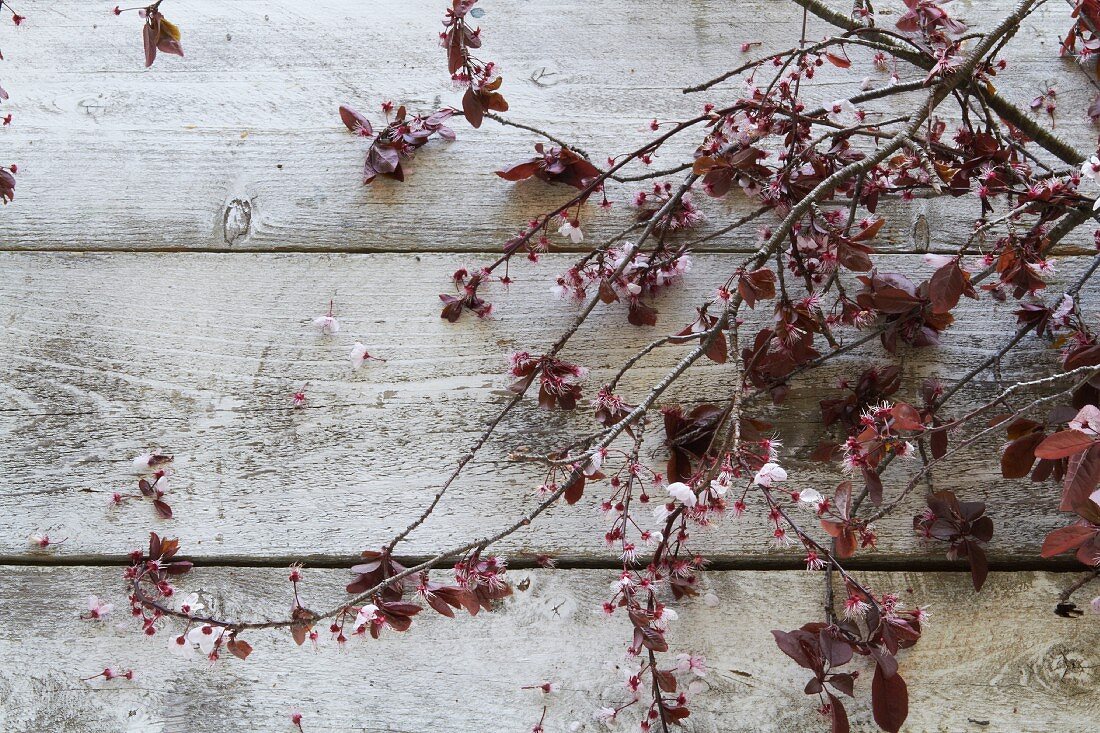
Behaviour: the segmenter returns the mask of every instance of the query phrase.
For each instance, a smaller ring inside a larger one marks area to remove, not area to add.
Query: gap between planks
[[[307,555],[298,556],[284,555],[262,556],[228,555],[193,558],[183,555],[179,559],[192,561],[196,567],[213,568],[277,568],[300,562],[311,569],[347,569],[361,560],[359,555]],[[900,572],[969,572],[967,565],[944,558],[885,558],[863,557],[850,559],[844,563],[845,570],[853,571]],[[0,567],[125,567],[131,562],[128,556],[113,554],[98,555],[80,554],[70,556],[29,554],[25,555],[0,555]],[[710,571],[753,571],[766,572],[804,570],[804,562],[798,557],[752,556],[732,555],[719,553],[710,555],[705,570]],[[1044,559],[1037,556],[1033,559],[989,560],[990,572],[1014,572],[1037,571],[1060,573],[1084,572],[1084,568],[1071,556]],[[598,570],[621,571],[623,565],[612,557],[602,558],[555,558],[555,570]],[[531,556],[508,556],[509,569],[526,570],[540,568]],[[420,564],[435,556],[425,555],[396,555],[395,560],[407,567]],[[439,566],[445,569],[448,562],[444,561]]]
[[[415,248],[360,246],[319,249],[315,247],[292,246],[264,249],[221,247],[156,246],[116,248],[102,247],[18,247],[0,245],[0,254],[186,254],[190,255],[221,254],[279,255],[285,254],[340,255],[411,255],[424,256],[478,254],[495,256],[500,254],[500,250],[482,247],[457,247],[435,250]],[[902,249],[884,248],[876,251],[875,255],[922,256],[930,254],[953,255],[957,253],[957,248],[932,246],[927,249],[906,248]],[[734,246],[730,247],[698,247],[687,250],[689,255],[748,255],[756,253],[759,248]],[[1080,245],[1067,244],[1061,247],[1055,247],[1051,254],[1061,257],[1092,257],[1096,251]],[[554,246],[547,254],[585,254],[591,251],[591,247]]]

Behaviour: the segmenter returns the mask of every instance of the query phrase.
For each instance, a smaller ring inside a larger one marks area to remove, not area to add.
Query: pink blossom
[[[677,670],[685,673],[690,672],[700,677],[705,677],[707,672],[706,659],[701,655],[681,653],[677,657]]]
[[[860,618],[870,609],[870,605],[859,597],[854,595],[849,595],[845,600],[843,606],[843,612],[845,617],[849,619]]]
[[[361,368],[367,360],[384,361],[386,360],[371,355],[364,344],[357,341],[352,347],[349,356],[353,369],[357,370]]]
[[[1100,409],[1093,405],[1085,405],[1069,423],[1070,428],[1094,437],[1100,437]]]
[[[90,595],[87,600],[88,612],[82,617],[91,620],[103,620],[110,614],[113,609],[113,604],[104,602],[94,595]]]
[[[311,321],[313,325],[322,335],[333,335],[339,332],[340,328],[339,322],[335,316],[331,314],[318,316]]]

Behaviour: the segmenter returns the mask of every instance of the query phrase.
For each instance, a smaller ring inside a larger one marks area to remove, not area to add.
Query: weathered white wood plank
[[[620,673],[603,665],[623,664],[628,628],[624,618],[605,619],[597,612],[612,571],[512,571],[517,580],[528,577],[531,584],[495,613],[451,620],[424,613],[407,634],[385,633],[380,641],[354,641],[343,654],[330,644],[317,651],[295,647],[288,635],[260,632],[247,637],[255,650],[247,662],[230,659],[215,666],[166,654],[167,634],[145,639],[125,613],[118,568],[5,568],[0,575],[0,603],[6,622],[0,626],[0,724],[11,731],[155,732],[289,731],[287,712],[292,705],[302,710],[305,731],[520,731],[529,729],[548,702],[547,731],[565,731],[573,720],[584,722],[584,731],[605,730],[591,718],[594,708],[626,700]],[[873,587],[900,592],[906,604],[930,604],[935,618],[917,646],[900,654],[900,668],[912,699],[905,731],[1072,731],[1089,729],[1100,714],[1094,686],[1098,683],[1097,616],[1068,621],[1052,614],[1053,598],[1071,576],[1024,572],[992,574],[982,594],[974,595],[964,574],[869,573],[864,576]],[[670,630],[670,651],[704,653],[709,668],[704,691],[694,696],[686,731],[818,732],[824,725],[801,689],[808,675],[778,651],[769,632],[820,618],[821,575],[796,572],[708,572],[702,581],[721,598],[715,609],[697,601],[678,606],[681,617]],[[285,571],[223,568],[195,570],[180,587],[199,590],[205,602],[220,611],[272,617],[283,614],[289,601]],[[306,570],[305,600],[320,605],[341,598],[346,572]],[[846,701],[856,730],[874,730],[869,711],[870,669],[854,662],[865,673],[856,685],[857,699]],[[102,596],[124,607],[105,624],[75,621],[88,593]],[[135,669],[136,680],[80,682],[107,666]],[[520,686],[556,680],[563,690],[547,698]],[[615,729],[633,729],[630,718]]]
[[[54,527],[54,537],[68,536],[62,556],[121,555],[141,543],[151,527],[181,535],[188,553],[207,558],[345,557],[385,542],[420,511],[435,486],[504,402],[506,355],[517,349],[538,350],[553,341],[575,307],[549,292],[546,276],[566,267],[568,256],[550,256],[506,292],[491,291],[500,317],[451,325],[439,319],[436,295],[457,263],[454,255],[12,254],[0,255],[0,390],[4,396],[0,419],[0,556],[25,556],[29,532]],[[438,551],[503,525],[533,503],[541,475],[533,464],[509,461],[508,455],[522,444],[547,451],[594,425],[588,410],[546,414],[528,405],[517,411],[440,507],[436,517],[401,549],[414,554]],[[995,560],[1034,559],[1045,532],[1066,522],[1056,510],[1056,487],[998,479],[997,437],[936,474],[937,486],[989,501],[998,532],[989,550]],[[688,279],[660,301],[660,329],[628,327],[621,309],[600,307],[565,354],[591,368],[589,396],[634,349],[690,320],[693,306],[724,276],[730,257],[701,255]],[[784,409],[760,407],[787,441],[783,456],[795,486],[828,489],[841,480],[840,472],[804,460],[823,433],[811,417],[838,377],[856,375],[869,363],[888,363],[878,343],[843,356],[811,378],[800,380]],[[941,348],[900,355],[909,385],[934,375],[948,383],[1001,345],[1014,327],[1011,306],[964,302],[965,319],[945,334]],[[535,531],[522,532],[503,543],[507,552],[606,561],[596,490],[575,507],[561,507]],[[149,505],[106,511],[109,492],[131,487],[130,458],[152,448],[177,455],[171,498],[177,517],[168,523],[155,519]],[[773,547],[759,510],[743,519],[697,535],[700,546],[727,560],[798,557]],[[871,562],[942,556],[943,547],[924,548],[913,536],[909,518],[923,505],[917,491],[904,510],[880,524],[883,550],[861,556]],[[724,399],[731,389],[729,368],[707,363],[689,372],[668,398],[692,403]],[[1034,339],[1001,365],[1005,381],[1045,374],[1055,368],[1057,354]],[[633,401],[683,354],[685,346],[658,350],[623,384],[623,396]],[[308,324],[334,297],[343,328],[337,336],[321,337]],[[356,338],[387,360],[352,373],[346,353]],[[881,266],[924,278],[930,272],[917,256],[885,256]],[[991,395],[995,379],[990,373],[959,398],[959,410]],[[289,396],[307,382],[308,408],[292,409]],[[747,314],[746,333],[770,316],[767,306]],[[1084,263],[1066,260],[1058,276],[1071,279]],[[649,458],[660,468],[665,456],[656,444]]]
[[[456,102],[435,39],[444,2],[367,2],[324,0],[303,8],[293,0],[176,3],[163,10],[183,28],[187,59],[161,58],[151,70],[141,69],[140,23],[133,15],[116,18],[95,4],[66,0],[34,8],[24,26],[5,28],[3,76],[15,122],[0,133],[6,160],[20,165],[17,201],[4,210],[3,249],[294,249],[379,251],[494,250],[530,217],[566,199],[569,191],[531,182],[516,186],[500,180],[492,171],[530,155],[535,135],[489,123],[477,132],[458,121],[459,142],[430,145],[419,154],[405,185],[382,181],[363,188],[358,177],[366,146],[345,132],[334,111],[344,101],[373,112],[384,98],[421,108]],[[738,86],[686,97],[679,90],[747,60],[738,47],[745,40],[762,40],[752,55],[789,47],[801,28],[801,10],[778,0],[730,4],[713,0],[675,6],[653,0],[624,3],[508,3],[486,0],[485,56],[503,63],[511,118],[555,133],[590,152],[596,162],[636,147],[651,135],[645,126],[655,115],[666,121],[696,114],[706,100],[722,103],[740,92]],[[1058,37],[1070,23],[1066,4],[1051,1],[1030,20],[1009,48],[1012,69],[1000,91],[1024,106],[1048,79],[1057,79],[1060,105],[1057,131],[1089,153],[1095,146],[1095,131],[1083,113],[1095,92],[1072,62],[1057,58]],[[931,203],[927,212],[935,246],[957,245],[973,217],[974,201]],[[821,103],[854,91],[865,72],[883,85],[887,74],[857,67],[850,74],[824,67],[813,82]],[[1012,4],[1002,1],[954,4],[952,10],[985,28]],[[883,240],[906,249],[919,204],[891,217]],[[697,136],[688,134],[657,156],[662,168],[688,160]],[[889,115],[907,111],[918,96],[872,104]],[[620,216],[593,213],[590,235],[608,231]],[[638,184],[612,189],[620,213]],[[809,38],[821,37],[829,28],[811,18]],[[743,213],[747,203],[736,195],[728,206]],[[740,235],[717,245],[748,247]]]

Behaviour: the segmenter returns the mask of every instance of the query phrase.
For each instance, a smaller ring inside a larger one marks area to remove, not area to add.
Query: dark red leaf
[[[727,350],[728,350],[725,334],[720,332],[716,336],[709,346],[706,352],[706,356],[712,361],[719,364],[726,363],[728,356]]]
[[[1001,457],[1001,467],[1002,475],[1006,478],[1022,478],[1029,473],[1035,460],[1035,449],[1044,438],[1044,434],[1040,431],[1026,435],[1010,442]]]
[[[1079,525],[1072,525],[1051,531],[1044,540],[1041,549],[1041,557],[1050,558],[1077,548],[1096,535],[1097,530],[1091,527]]]
[[[146,23],[142,32],[145,55],[145,66],[149,67],[154,63],[157,51],[157,46],[159,34],[151,23]]]
[[[974,588],[976,592],[980,591],[986,580],[988,573],[988,563],[985,551],[975,542],[968,540],[967,545],[970,568]]]
[[[1058,432],[1046,437],[1035,449],[1035,456],[1044,459],[1054,459],[1065,458],[1081,452],[1087,449],[1095,442],[1095,438],[1079,430],[1071,429]]]
[[[831,694],[828,694],[830,709],[831,733],[850,733],[850,724],[844,707],[840,700]]]
[[[934,459],[942,459],[946,454],[948,450],[948,435],[946,430],[937,430],[932,432],[929,440],[931,453]],[[943,423],[937,419],[933,419],[933,428],[939,428]]]
[[[564,497],[567,503],[571,505],[577,503],[582,496],[585,484],[585,477],[581,472],[577,471],[574,476],[565,487]]]
[[[840,673],[829,676],[828,681],[830,685],[841,692],[851,697],[854,697],[854,686],[855,678],[849,673]]]
[[[598,295],[603,303],[608,304],[619,301],[619,297],[609,280],[604,279],[599,282]],[[497,175],[502,175],[500,171]]]
[[[496,171],[497,175],[509,181],[517,181],[526,179],[534,176],[539,167],[537,161],[528,161],[516,165],[504,170]]]
[[[234,638],[229,640],[226,646],[229,651],[235,656],[243,660],[245,660],[251,654],[253,650],[251,646],[248,642]]]
[[[881,728],[889,733],[898,733],[908,714],[908,698],[907,685],[898,673],[888,677],[883,674],[877,665],[872,682],[872,704],[874,720]]]
[[[345,105],[339,106],[339,113],[342,121],[349,130],[356,133],[365,133],[367,136],[373,134],[373,129],[369,120],[358,112]]]
[[[958,303],[966,284],[965,275],[958,263],[957,258],[952,261],[937,270],[933,275],[929,284],[929,293],[932,303],[933,313],[949,313]]]
[[[469,87],[463,95],[462,106],[464,115],[473,128],[479,128],[482,123],[485,111],[478,97]]]

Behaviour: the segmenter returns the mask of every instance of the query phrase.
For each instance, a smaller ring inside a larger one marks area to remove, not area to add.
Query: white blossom
[[[675,482],[668,485],[667,490],[669,494],[672,498],[677,499],[688,508],[695,507],[697,498],[693,490],[687,485],[681,482]]]
[[[205,625],[194,628],[186,634],[187,641],[198,645],[203,654],[209,656],[213,651],[215,644],[221,633],[219,629],[209,625]]]
[[[594,719],[599,722],[606,724],[610,723],[615,719],[616,715],[615,709],[608,707],[600,707],[593,714]]]
[[[785,470],[777,464],[769,462],[763,465],[760,470],[755,474],[754,483],[765,488],[769,488],[775,483],[787,480],[787,474]]]
[[[1081,165],[1081,175],[1095,182],[1100,174],[1100,157],[1093,155]]]
[[[183,614],[193,615],[204,608],[204,604],[199,601],[198,593],[192,592],[181,601],[180,610]]]
[[[560,234],[570,239],[573,244],[580,244],[583,240],[583,233],[578,223],[572,220],[566,220],[558,230]]]
[[[150,453],[144,453],[134,458],[132,462],[134,472],[139,474],[152,472],[161,468],[172,462],[172,457]]]
[[[169,640],[169,648],[170,652],[176,655],[186,657],[192,655],[194,651],[192,643],[188,639],[186,635],[182,634],[172,635]]]
[[[810,488],[799,491],[799,501],[804,504],[812,507],[816,509],[820,504],[824,498],[821,493],[814,489]]]
[[[355,620],[355,626],[357,627],[370,624],[376,617],[378,613],[378,608],[373,604],[367,604],[360,609]]]

